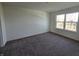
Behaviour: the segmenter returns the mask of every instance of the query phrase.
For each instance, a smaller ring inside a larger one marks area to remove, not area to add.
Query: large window
[[[78,12],[74,12],[76,13],[71,13],[58,15],[56,17],[56,28],[61,29],[63,29],[71,31],[77,31],[77,27],[78,17]]]
[[[78,12],[74,13],[72,13],[66,14],[66,21],[65,26],[66,24],[65,28],[66,30],[75,31],[77,30],[77,26],[78,18]]]
[[[57,15],[56,18],[57,18],[56,23],[57,21],[56,25],[56,28],[63,29],[64,29],[64,22],[65,14],[60,14],[62,15]]]

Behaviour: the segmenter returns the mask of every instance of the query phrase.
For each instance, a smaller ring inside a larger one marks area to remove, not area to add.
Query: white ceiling
[[[71,7],[76,6],[78,6],[79,4],[79,2],[11,2],[13,3],[10,2],[6,3],[8,2],[2,4],[5,5],[9,5],[20,6],[24,6],[24,7],[37,10],[49,12],[52,12],[60,10]]]

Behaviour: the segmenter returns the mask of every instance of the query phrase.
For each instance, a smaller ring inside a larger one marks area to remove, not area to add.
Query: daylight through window
[[[57,15],[57,16],[56,19],[57,17],[56,23],[57,21],[56,28],[63,29],[64,29],[64,21],[65,15],[63,14],[61,15]]]
[[[72,13],[64,14],[56,15],[56,28],[61,29],[63,29],[71,31],[77,31],[77,27],[78,17],[78,12],[74,12],[76,13]]]

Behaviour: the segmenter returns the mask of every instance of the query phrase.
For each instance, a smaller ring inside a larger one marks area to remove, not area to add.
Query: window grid
[[[63,29],[64,29],[64,18],[65,14],[60,14],[62,15],[57,15],[57,16],[56,19],[57,17],[56,23],[57,21],[56,28]]]
[[[57,24],[56,22],[56,28],[61,29],[72,31],[77,31],[77,26],[78,18],[77,18],[79,14],[78,12],[73,13],[63,14],[61,14],[65,16],[64,17],[63,21],[58,21],[58,18],[56,17],[57,18],[56,20]],[[57,16],[59,16],[58,14]],[[67,18],[68,16],[68,20]],[[61,17],[60,19],[62,19]],[[60,14],[60,16],[61,16],[61,15]],[[70,15],[70,16],[69,17],[69,15]],[[74,19],[75,19],[75,20],[74,21]]]

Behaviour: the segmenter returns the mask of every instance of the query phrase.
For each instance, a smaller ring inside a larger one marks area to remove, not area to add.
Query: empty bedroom
[[[79,2],[1,2],[0,5],[0,55],[3,56],[79,56]]]

